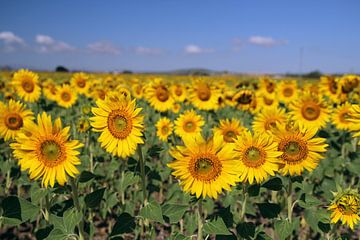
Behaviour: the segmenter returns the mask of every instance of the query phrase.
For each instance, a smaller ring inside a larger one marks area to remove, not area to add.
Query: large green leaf
[[[106,188],[100,188],[102,189],[95,190],[95,191],[91,193],[86,195],[84,200],[87,207],[91,208],[95,208],[99,206],[101,201],[103,198],[104,193]]]
[[[207,234],[226,235],[231,235],[231,233],[227,228],[222,218],[220,217],[217,218],[212,220],[205,223],[204,226],[204,232]]]
[[[8,223],[10,218],[16,219],[22,222],[29,221],[27,220],[33,221],[35,220],[40,211],[39,207],[26,200],[22,198],[19,198],[15,196],[9,196],[2,201],[2,205],[4,221],[6,223],[7,221]]]
[[[160,206],[157,202],[148,202],[140,211],[140,216],[144,217],[144,218],[162,223],[164,223],[163,217],[162,210]]]
[[[169,219],[170,223],[177,223],[182,217],[189,206],[188,205],[172,204],[164,204],[166,205],[162,206],[163,215],[167,216]]]
[[[126,213],[123,213],[118,217],[110,235],[110,237],[111,237],[125,233],[129,233],[134,231],[135,227],[136,227],[135,218],[128,213],[124,212]]]
[[[279,205],[278,204],[270,203],[260,203],[256,204],[258,205],[261,215],[265,218],[275,218],[280,213],[281,209]]]
[[[280,240],[284,240],[289,236],[292,234],[293,229],[293,225],[287,220],[276,220],[274,225],[275,231],[278,235],[280,239]]]

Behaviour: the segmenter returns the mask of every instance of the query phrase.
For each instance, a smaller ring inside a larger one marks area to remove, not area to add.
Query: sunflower
[[[175,102],[172,109],[171,109],[173,113],[177,114],[178,113],[179,113],[182,107],[178,102]]]
[[[199,115],[193,110],[188,110],[181,114],[175,121],[175,133],[182,138],[189,137],[198,136],[202,135],[201,134],[202,127],[205,123],[201,115]]]
[[[157,137],[158,135],[159,139],[165,142],[169,141],[168,140],[168,137],[172,134],[173,128],[173,124],[169,118],[163,117],[156,123],[157,133]]]
[[[43,93],[46,98],[52,101],[56,101],[57,95],[57,89],[55,83],[50,79],[49,79],[45,82],[44,82],[42,90],[43,90]]]
[[[243,132],[245,131],[245,129],[241,124],[239,120],[235,119],[230,119],[232,120],[226,119],[221,119],[219,125],[219,127],[215,127],[213,128],[214,136],[215,138],[222,137],[225,143],[233,143],[237,137],[238,136]]]
[[[348,130],[349,130],[352,123],[350,120],[351,109],[352,107],[350,103],[346,102],[344,104],[340,105],[336,108],[332,114],[331,119],[332,117],[332,122],[336,127],[337,129]]]
[[[253,182],[260,183],[266,180],[270,176],[274,176],[278,170],[281,163],[281,161],[277,158],[282,155],[282,152],[278,151],[278,143],[273,141],[272,137],[269,135],[259,134],[257,133],[252,135],[248,130],[241,135],[236,138],[234,148],[236,158],[240,161],[238,163],[242,170],[240,177],[240,182],[249,182],[251,185]]]
[[[355,75],[345,75],[339,79],[338,82],[338,87],[337,91],[339,100],[342,102],[347,101],[352,93],[356,91],[355,90],[359,88],[360,84],[360,77]]]
[[[252,111],[256,110],[257,104],[256,96],[254,91],[245,89],[243,89],[239,91],[233,96],[233,101],[236,102],[236,106],[238,109]]]
[[[15,139],[16,135],[21,129],[21,128],[30,124],[34,118],[33,113],[31,110],[25,108],[25,105],[19,101],[15,101],[11,99],[7,104],[0,102],[0,113],[1,111],[0,120],[0,137],[3,137],[6,142],[11,139]]]
[[[264,95],[258,94],[257,95],[257,104],[262,108],[277,108],[279,105],[279,101],[276,95],[270,95],[262,94]]]
[[[143,134],[143,116],[139,114],[142,109],[140,108],[136,108],[136,100],[127,101],[122,98],[111,98],[107,95],[104,101],[100,99],[96,101],[97,107],[92,107],[92,112],[95,116],[90,118],[91,124],[94,132],[102,132],[98,140],[101,144],[101,147],[105,148],[107,152],[125,159],[125,158],[134,154],[138,144],[143,144],[144,142],[142,138]]]
[[[349,226],[354,231],[354,225],[356,225],[360,219],[359,215],[360,207],[360,197],[357,190],[348,189],[346,190],[334,193],[334,199],[331,204],[328,208],[328,210],[332,211],[330,218],[331,218],[331,223],[337,223],[341,219],[342,224]]]
[[[297,84],[295,80],[291,81],[285,81],[279,82],[281,83],[277,85],[277,95],[280,101],[286,104],[290,103],[291,102],[296,99],[298,95]]]
[[[41,89],[39,85],[38,84],[38,80],[39,76],[37,74],[27,70],[21,69],[14,74],[12,81],[17,93],[20,98],[28,102],[36,102],[40,97],[41,93]]]
[[[314,128],[318,130],[319,129],[325,126],[329,119],[330,115],[330,110],[327,105],[322,98],[316,95],[309,93],[305,93],[302,97],[290,104],[290,114],[293,120],[297,122],[301,128],[306,127]]]
[[[339,102],[338,94],[337,90],[338,88],[337,78],[336,78],[332,76],[321,76],[320,81],[320,91],[326,96],[333,102],[335,103]]]
[[[78,132],[82,133],[87,132],[90,128],[90,124],[88,120],[89,119],[83,118],[81,118],[77,123],[76,125]]]
[[[283,175],[290,174],[291,176],[296,175],[301,175],[305,169],[310,172],[314,170],[317,166],[319,162],[323,157],[322,153],[326,152],[326,147],[329,146],[325,143],[326,139],[324,138],[315,138],[316,131],[317,132],[315,128],[305,128],[301,129],[296,126],[291,127],[278,125],[276,129],[273,129],[273,133],[274,139],[278,144],[278,150],[284,153],[279,157],[284,166],[278,171]]]
[[[272,96],[275,95],[276,91],[276,83],[273,79],[266,77],[261,77],[259,83],[259,91],[261,94],[262,95],[268,95]]]
[[[67,84],[63,84],[57,88],[57,96],[56,100],[59,106],[66,108],[69,108],[75,104],[78,98],[77,93],[71,86]]]
[[[142,99],[143,97],[144,88],[142,84],[138,83],[134,83],[136,84],[133,84],[131,88],[132,90],[132,95],[137,99]]]
[[[88,91],[90,86],[89,77],[87,74],[80,72],[81,73],[77,73],[73,74],[72,78],[71,79],[71,86],[74,87],[79,94],[88,94]]]
[[[284,109],[274,107],[272,108],[264,108],[261,112],[256,114],[254,120],[252,124],[253,131],[256,133],[262,134],[267,133],[271,133],[269,130],[273,127],[274,127],[278,124],[285,124],[287,120],[286,114]]]
[[[353,104],[351,107],[349,120],[351,123],[349,126],[349,130],[354,132],[356,133],[352,136],[355,137],[360,137],[360,105],[356,104]],[[359,143],[360,145],[360,142]]]
[[[231,186],[234,186],[239,180],[239,175],[241,170],[237,161],[234,157],[231,145],[225,144],[224,143],[221,138],[215,138],[205,141],[201,136],[184,139],[184,146],[177,146],[171,149],[170,153],[176,160],[167,165],[174,170],[173,175],[178,178],[183,189],[183,191],[195,194],[197,198],[208,196],[217,200],[219,194],[224,190],[231,191]]]
[[[180,102],[184,102],[187,96],[186,87],[181,84],[173,84],[171,87],[172,96],[174,97],[175,101]]]
[[[42,186],[46,187],[50,186],[53,187],[56,180],[60,185],[64,185],[67,181],[66,173],[67,174],[74,178],[79,172],[75,166],[81,164],[81,162],[77,156],[80,153],[74,149],[84,146],[76,140],[69,140],[69,127],[62,128],[62,124],[60,118],[59,118],[52,124],[51,116],[48,116],[45,112],[37,116],[37,124],[33,123],[28,126],[24,126],[24,130],[17,135],[15,143],[10,144],[15,157],[19,159],[19,164],[22,171],[29,169],[30,179],[38,179],[42,176]]]
[[[201,110],[214,110],[218,109],[218,100],[221,95],[219,90],[215,88],[216,87],[212,85],[203,81],[195,81],[195,82],[192,87],[189,91],[189,99],[192,104],[197,108]]]
[[[171,92],[168,87],[168,86],[164,84],[161,80],[162,79],[155,79],[145,90],[145,95],[151,106],[156,110],[160,112],[164,112],[171,109],[172,108],[174,103],[174,99],[171,94]]]

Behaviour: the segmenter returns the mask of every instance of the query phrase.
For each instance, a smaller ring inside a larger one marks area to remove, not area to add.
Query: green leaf
[[[87,207],[91,208],[95,208],[100,205],[100,203],[102,199],[106,188],[101,188],[91,193],[86,195],[84,200]]]
[[[250,186],[249,186],[247,190],[248,193],[250,197],[255,197],[259,195],[260,191],[260,185],[255,184]]]
[[[115,224],[110,235],[110,237],[115,236],[120,234],[133,232],[136,226],[135,219],[135,218],[128,213],[125,212],[125,213],[120,214],[120,215],[117,219]]]
[[[162,206],[163,215],[167,216],[169,219],[171,224],[172,223],[177,223],[182,217],[189,206],[188,205],[172,204],[164,204],[166,205]]]
[[[123,175],[125,176],[120,180],[119,190],[120,192],[124,192],[128,187],[137,183],[140,181],[140,177],[131,172],[127,172]]]
[[[68,235],[63,232],[61,231],[63,230],[58,229],[54,228],[56,229],[53,229],[45,240],[64,240],[68,239]]]
[[[3,217],[8,218],[13,218],[21,221],[22,222],[28,221],[28,220],[32,221],[36,219],[37,215],[39,214],[40,208],[37,206],[26,200],[22,198],[19,198],[15,196],[9,196],[2,201]]]
[[[227,228],[222,218],[220,217],[217,218],[204,224],[204,232],[207,234],[224,235],[231,235],[231,233]]]
[[[64,212],[63,219],[65,230],[66,233],[70,233],[68,234],[74,233],[74,229],[76,225],[80,222],[82,218],[82,214],[73,208]]]
[[[270,203],[257,203],[258,206],[261,214],[264,218],[275,218],[280,213],[281,209],[279,205],[278,204]]]
[[[160,206],[157,202],[148,202],[147,205],[140,210],[140,216],[144,217],[144,218],[162,223],[164,223],[163,217],[162,210]]]
[[[331,230],[331,225],[328,223],[324,223],[320,221],[319,220],[318,225],[319,228],[322,232],[327,233]]]
[[[255,234],[255,228],[256,228],[254,223],[242,222],[244,223],[239,223],[236,227],[237,232],[242,238],[249,239],[253,238]]]
[[[41,199],[47,194],[47,190],[38,186],[38,184],[34,183],[31,187],[30,194],[31,202],[34,204],[38,204]]]
[[[79,177],[79,180],[77,180],[81,183],[84,183],[89,181],[96,177],[96,175],[88,171],[85,171],[81,172],[81,173]]]
[[[269,180],[262,185],[262,187],[269,189],[269,190],[278,191],[282,190],[283,184],[282,185],[282,180],[278,177],[274,177],[276,178],[273,178]]]
[[[289,236],[292,234],[293,228],[292,224],[287,220],[276,220],[274,225],[275,231],[279,236],[280,240],[284,240]]]
[[[177,233],[173,234],[170,238],[170,240],[191,240],[191,237],[188,237],[184,235],[179,233]]]

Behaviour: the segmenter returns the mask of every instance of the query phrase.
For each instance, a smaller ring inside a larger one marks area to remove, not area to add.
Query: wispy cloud
[[[208,53],[213,52],[216,50],[208,48],[203,48],[197,45],[192,44],[188,44],[190,45],[185,46],[184,51],[187,54],[193,54]]]
[[[20,47],[20,48],[25,46],[26,45],[24,40],[12,32],[8,31],[2,31],[4,32],[0,32],[0,42],[2,46],[2,48],[0,45],[0,50],[4,51],[5,52],[12,52],[16,50]]]
[[[139,46],[139,47],[134,48],[134,50],[135,54],[142,55],[159,55],[163,53],[164,51],[163,49],[157,48],[151,48]]]
[[[107,42],[103,41],[101,42],[97,42],[88,44],[87,48],[90,52],[97,53],[106,54],[119,55],[121,52],[120,48],[119,48],[115,46],[110,42]]]
[[[39,34],[35,36],[35,41],[39,46],[38,51],[43,52],[41,53],[58,52],[67,52],[76,50],[76,48],[72,46],[65,42],[56,40],[53,38],[47,35],[43,35]]]
[[[248,43],[255,45],[267,47],[272,47],[278,45],[286,45],[287,43],[287,41],[285,40],[278,40],[271,37],[257,36],[252,36],[248,39]]]

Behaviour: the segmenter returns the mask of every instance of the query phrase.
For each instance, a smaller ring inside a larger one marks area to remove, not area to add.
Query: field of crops
[[[26,70],[0,73],[0,239],[171,239],[175,240],[208,239],[359,239],[360,197],[358,190],[360,169],[358,138],[360,134],[360,76],[348,75],[334,77],[326,76],[313,80],[275,79],[268,77],[244,77],[228,75],[210,76],[196,76],[72,73],[37,73]]]

